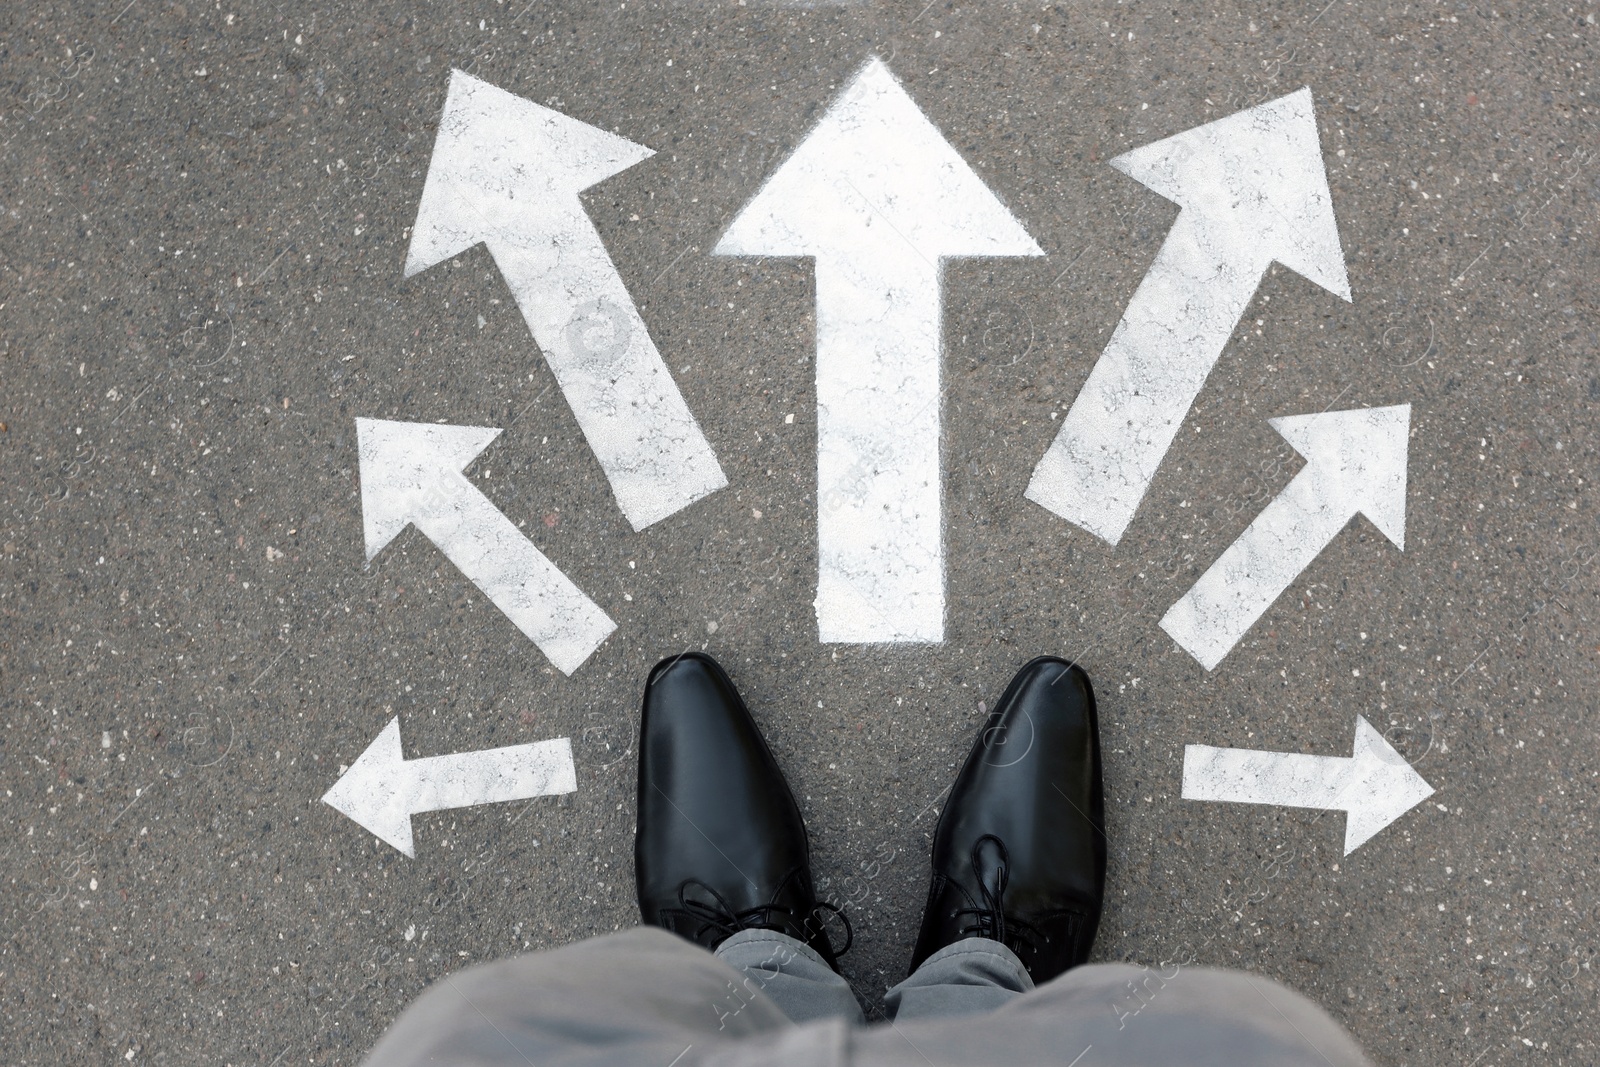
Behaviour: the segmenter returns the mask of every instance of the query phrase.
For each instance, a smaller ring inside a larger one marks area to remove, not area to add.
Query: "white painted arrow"
[[[524,99],[457,70],[452,75],[405,265],[407,278],[482,241],[493,256],[610,483],[619,506],[637,531],[726,485],[726,479],[702,431],[684,401],[582,203],[578,193],[652,155],[654,151]]]
[[[321,799],[407,856],[415,858],[411,816],[421,813],[574,792],[578,788],[569,738],[442,756],[404,761],[398,720],[396,716]]]
[[[1269,423],[1307,460],[1307,464],[1162,618],[1160,626],[1209,671],[1214,668],[1279,596],[1358,512],[1367,516],[1381,532],[1403,550],[1404,544],[1410,404],[1273,419]]]
[[[1183,209],[1032,478],[1025,496],[1114,545],[1121,539],[1185,417],[1272,261],[1278,262],[1349,301],[1350,291],[1321,154],[1310,89],[1303,90],[1171,137],[1113,159],[1110,163]]]
[[[1186,745],[1181,794],[1187,800],[1232,802],[1346,811],[1347,815],[1344,855],[1350,853],[1435,791],[1363,716],[1357,716],[1352,757],[1330,757],[1195,745]]]
[[[461,472],[502,430],[492,428],[356,419],[366,553],[369,561],[409,524],[414,524],[563,672],[570,675],[615,629],[615,623],[530,542]]]
[[[819,583],[815,605],[822,642],[936,642],[943,639],[944,593],[940,420],[941,280],[943,259],[962,256],[1036,256],[1044,253],[918,108],[882,62],[873,58],[840,94],[814,129],[736,218],[713,251],[721,255],[814,257],[816,293]]]

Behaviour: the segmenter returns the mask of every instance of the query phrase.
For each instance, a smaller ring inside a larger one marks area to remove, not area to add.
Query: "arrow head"
[[[1349,854],[1402,815],[1434,793],[1434,789],[1383,737],[1364,717],[1358,715],[1353,753],[1353,765],[1348,783],[1341,792],[1339,805],[1347,812],[1345,855]]]
[[[321,799],[384,841],[411,858],[415,856],[407,789],[408,776],[405,770],[398,721],[396,716]]]
[[[931,262],[946,256],[1039,256],[1044,252],[920,110],[881,60],[873,57],[842,92],[807,137],[734,220],[713,251],[716,255],[881,256],[886,248]]]
[[[1318,471],[1322,495],[1330,507],[1348,508],[1348,514],[1363,513],[1398,547],[1404,549],[1410,404],[1271,419],[1270,424]]]
[[[567,217],[582,210],[577,193],[653,155],[653,150],[529,101],[456,69],[453,70],[403,273],[411,276],[488,238],[533,244],[548,237],[540,217]]]
[[[1208,239],[1227,245],[1230,251],[1260,257],[1261,270],[1275,260],[1346,300],[1351,294],[1322,157],[1310,88],[1304,89],[1134,150],[1110,161],[1112,165],[1196,216]]]
[[[501,429],[440,424],[427,424],[360,418],[356,419],[363,515],[367,560],[371,559],[423,511],[448,504],[460,492],[455,477],[501,433]]]

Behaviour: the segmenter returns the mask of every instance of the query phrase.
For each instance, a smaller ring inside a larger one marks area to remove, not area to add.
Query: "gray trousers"
[[[727,940],[715,955],[659,928],[636,929],[480,966],[443,978],[402,1013],[365,1061],[373,1067],[449,1064],[461,1067],[745,1067],[775,1063],[796,1067],[966,1067],[977,1064],[1055,1064],[1061,1067],[1149,1067],[1177,1063],[1199,1067],[1368,1067],[1352,1039],[1316,1005],[1276,983],[1239,972],[1173,966],[1163,971],[1117,964],[1086,964],[1036,989],[1014,954],[997,942],[974,938],[946,947],[887,994],[888,1023],[862,1026],[862,1011],[848,984],[802,943],[775,932],[745,931]]]

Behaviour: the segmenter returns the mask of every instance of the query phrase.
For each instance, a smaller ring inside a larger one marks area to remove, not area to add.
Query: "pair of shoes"
[[[953,787],[935,833],[932,883],[911,970],[941,948],[972,936],[1000,941],[1017,954],[1035,981],[1041,983],[1087,960],[1101,912],[1106,865],[1102,783],[1095,701],[1085,672],[1055,657],[1040,657],[1022,668],[995,706]],[[742,699],[721,667],[709,656],[691,653],[664,661],[651,670],[644,698],[640,743],[636,874],[642,918],[711,949],[740,929],[775,929],[803,941],[835,968],[852,937],[840,910],[817,900],[810,871],[808,839],[795,800]],[[825,931],[832,916],[845,928],[845,944],[835,949]]]

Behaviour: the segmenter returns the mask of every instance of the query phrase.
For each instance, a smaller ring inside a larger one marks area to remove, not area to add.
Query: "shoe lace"
[[[983,937],[1000,942],[1014,949],[1020,946],[1036,952],[1041,942],[1048,943],[1050,938],[1033,925],[1005,914],[1004,895],[1008,884],[1009,854],[1003,842],[995,835],[984,835],[973,844],[970,859],[982,906],[955,910],[954,917],[971,916],[971,921],[961,928],[961,937]],[[983,853],[985,844],[991,844],[998,856],[996,861],[986,865]],[[986,866],[992,875],[985,877]]]
[[[853,928],[841,909],[830,903],[818,901],[809,910],[802,912],[771,902],[737,912],[712,886],[691,878],[679,887],[678,898],[681,911],[702,924],[696,936],[715,930],[717,943],[745,929],[773,929],[809,943],[814,936],[821,935],[835,959],[847,952],[853,943]],[[826,930],[826,913],[836,917],[844,927],[845,941],[843,946],[835,948]],[[710,900],[696,899],[688,894],[693,888]]]

